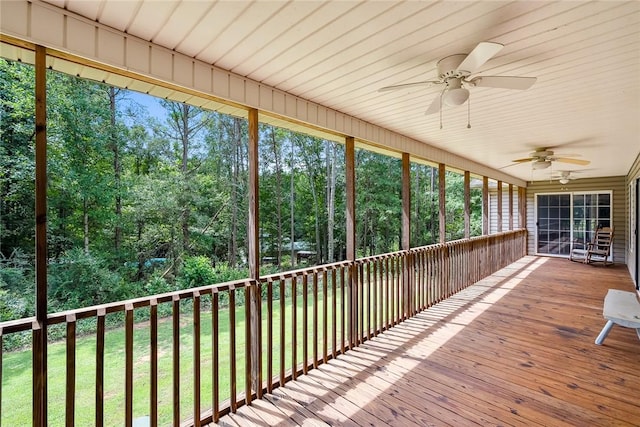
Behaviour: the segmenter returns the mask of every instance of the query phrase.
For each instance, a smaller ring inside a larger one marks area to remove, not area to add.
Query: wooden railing
[[[171,424],[199,425],[218,420],[221,416],[328,361],[518,259],[526,254],[526,231],[519,230],[364,258],[266,276],[257,281],[243,280],[52,314],[48,315],[47,324],[50,329],[62,324],[66,328],[65,349],[64,409],[55,407],[54,400],[50,398],[48,412],[50,424],[120,424],[131,425],[135,417],[148,416],[152,426]],[[0,323],[0,384],[3,370],[11,370],[12,366],[3,366],[2,339],[10,334],[31,332],[34,361],[43,332],[33,318]],[[92,390],[78,390],[78,354],[82,346],[95,347],[94,383]],[[124,325],[124,349],[109,348],[105,337],[113,331],[107,328],[107,316],[119,315]],[[112,387],[123,390],[124,412],[114,419],[104,407],[111,395],[117,394]],[[106,365],[119,357],[125,358],[121,382],[105,376]],[[86,416],[87,410],[76,406],[79,395],[94,395],[93,420],[79,419],[78,415]],[[78,337],[77,326],[80,321],[95,321],[95,332],[87,337]],[[261,292],[262,306],[252,311],[248,303],[252,290]],[[134,353],[144,353],[149,368],[140,368],[141,363]],[[50,391],[55,381],[50,366],[48,382]],[[170,385],[160,380],[167,371],[171,373]],[[14,409],[5,405],[11,398],[4,397],[5,407],[0,407],[0,413]],[[33,391],[42,384],[34,372]],[[140,406],[135,399],[148,401],[148,406]],[[0,403],[7,391],[0,388]],[[144,317],[144,322],[134,322],[135,317]],[[145,371],[146,381],[141,379],[140,371]],[[136,388],[135,381],[146,383]],[[259,322],[252,322],[252,316],[257,316]]]

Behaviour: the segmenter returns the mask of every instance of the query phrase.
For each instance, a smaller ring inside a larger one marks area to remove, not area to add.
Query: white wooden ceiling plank
[[[222,13],[224,2],[217,1],[213,5],[203,16],[201,20],[191,27],[188,32],[175,48],[176,50],[200,60],[209,64],[213,64],[215,62],[211,59],[201,53],[211,44],[214,43],[218,35],[226,27],[225,17]]]
[[[99,22],[106,25],[121,31],[127,31],[130,23],[136,15],[138,10],[141,6],[143,0],[129,0],[125,1],[121,1],[117,2],[109,1],[104,2],[104,7],[100,13]]]
[[[350,47],[362,42],[380,32],[390,20],[397,22],[401,21],[414,14],[429,7],[429,4],[419,3],[413,3],[408,7],[398,7],[399,3],[385,2],[380,2],[372,4],[363,4],[359,7],[351,10],[346,14],[318,30],[313,36],[302,41],[295,50],[289,50],[279,56],[277,67],[270,71],[271,74],[261,77],[266,80],[273,81],[274,85],[279,86],[282,82],[273,80],[273,75],[282,73],[285,68],[288,75],[298,75],[308,68],[320,62],[330,61],[338,52],[342,53]],[[353,16],[357,16],[358,21],[354,22]]]
[[[213,3],[200,1],[181,1],[173,12],[164,26],[154,39],[154,42],[170,49],[173,49],[182,42],[192,29],[206,16],[208,11],[213,7]]]
[[[128,33],[148,41],[151,41],[167,22],[178,3],[166,1],[162,1],[144,0],[142,4],[137,11],[127,30]]]
[[[234,2],[225,2],[225,8],[231,10],[224,13],[236,13],[237,17],[233,21],[233,25],[228,26],[219,34],[214,43],[203,53],[208,56],[214,58],[217,65],[240,75],[244,75],[243,67],[244,61],[238,61],[235,53],[240,51],[239,46],[242,46],[245,56],[247,53],[247,49],[252,53],[263,47],[264,40],[256,40],[255,33],[270,20],[273,16],[278,14],[287,4],[283,2],[253,2],[241,9]],[[246,40],[253,40],[253,44],[242,44]],[[289,19],[295,19],[293,16]]]
[[[354,2],[339,2],[319,2],[320,8],[316,2],[311,2],[315,8],[304,8],[303,12],[310,12],[310,15],[302,16],[297,20],[279,15],[281,26],[283,17],[289,23],[279,35],[264,48],[256,51],[242,63],[243,71],[243,75],[251,76],[255,80],[262,82],[261,76],[268,74],[269,68],[277,66],[280,55],[292,49],[297,50],[298,44],[309,37],[313,37],[315,32],[332,22],[356,6]]]
[[[84,0],[82,1],[73,1],[67,2],[66,7],[69,10],[73,12],[81,15],[93,21],[97,21],[101,7],[102,0]]]

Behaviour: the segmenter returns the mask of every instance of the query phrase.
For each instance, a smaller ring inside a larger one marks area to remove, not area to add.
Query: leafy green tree
[[[35,80],[33,67],[0,59],[0,257],[4,256],[9,257],[16,249],[33,255],[34,224],[35,148],[35,124],[34,120],[35,98]]]

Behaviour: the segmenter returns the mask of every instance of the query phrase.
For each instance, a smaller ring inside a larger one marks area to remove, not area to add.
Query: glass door
[[[573,248],[582,249],[586,248],[586,244],[592,240],[596,229],[604,227],[611,227],[612,223],[611,212],[611,192],[604,192],[600,193],[536,194],[537,254],[568,256]]]
[[[569,255],[571,248],[571,194],[550,194],[546,195],[542,194],[537,194],[537,253],[541,254],[564,255]]]

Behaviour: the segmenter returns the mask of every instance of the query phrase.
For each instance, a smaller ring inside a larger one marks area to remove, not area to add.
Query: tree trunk
[[[282,241],[283,237],[282,226],[282,214],[281,210],[282,198],[282,178],[280,156],[280,150],[279,150],[275,135],[275,128],[271,126],[272,147],[275,161],[276,175],[276,204],[277,226],[277,266],[280,267],[282,255]]]
[[[237,186],[239,182],[239,178],[241,163],[241,137],[240,120],[237,118],[233,118],[233,140],[231,158],[232,187],[231,190],[231,222],[230,226],[229,253],[229,266],[234,269],[237,265],[238,245],[238,202],[239,202]]]
[[[114,249],[116,256],[119,254],[122,240],[122,211],[121,188],[121,177],[122,167],[120,159],[120,153],[117,133],[116,130],[116,96],[117,92],[114,87],[109,87],[110,111],[110,118],[111,132],[110,136],[111,140],[111,146],[113,153],[113,166],[115,189],[115,217],[114,240]]]
[[[182,147],[181,170],[183,179],[182,210],[182,219],[181,223],[183,243],[182,244],[182,252],[186,253],[190,246],[190,234],[189,230],[190,214],[190,201],[188,195],[190,192],[188,164],[188,160],[190,139],[189,116],[189,110],[191,107],[187,104],[181,104],[182,114],[182,132],[181,137]]]
[[[327,175],[328,179],[327,184],[327,210],[328,214],[327,227],[327,260],[330,264],[335,261],[335,245],[334,238],[335,216],[336,165],[335,164],[335,146],[327,142]]]
[[[85,255],[89,255],[89,217],[87,197],[83,197],[83,229],[84,251]]]

